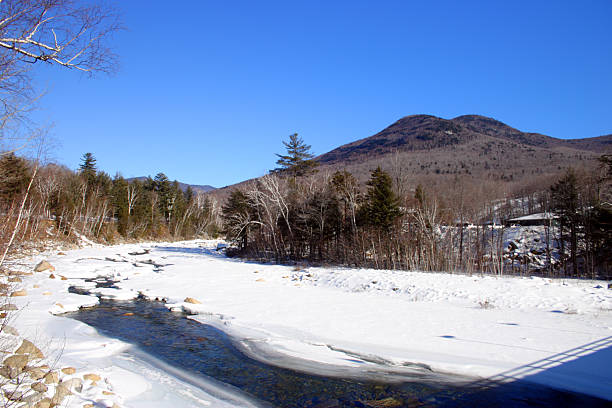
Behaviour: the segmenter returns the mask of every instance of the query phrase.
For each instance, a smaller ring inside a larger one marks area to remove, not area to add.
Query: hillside
[[[179,187],[182,191],[186,191],[189,186],[195,192],[199,192],[204,193],[209,192],[216,189],[215,187],[208,185],[198,185],[188,184],[180,182],[178,182],[179,186]],[[137,177],[129,178],[126,180],[129,182],[135,180],[144,181],[149,178],[148,177],[142,176],[141,177]]]
[[[362,184],[366,182],[372,169],[380,165],[384,169],[400,176],[410,184],[419,182],[436,183],[452,180],[459,175],[477,182],[485,180],[509,182],[526,185],[540,179],[555,177],[568,167],[589,168],[595,165],[595,159],[605,152],[612,152],[612,135],[566,140],[536,133],[523,132],[495,119],[477,115],[464,115],[449,120],[429,115],[413,115],[402,118],[376,134],[341,146],[317,157],[320,172],[347,170],[354,174]],[[247,183],[243,182],[216,190],[213,194],[221,198],[230,190]]]
[[[523,132],[494,119],[476,115],[465,115],[449,120],[427,115],[415,115],[402,118],[377,134],[339,147],[318,157],[322,169],[344,168],[357,175],[360,180],[364,180],[370,170],[379,165],[388,169],[392,166],[399,167],[413,177],[433,175],[450,175],[465,174],[480,178],[516,181],[529,177],[555,174],[569,166],[581,167],[592,165],[594,159],[603,153],[612,151],[612,135],[581,139],[564,140],[536,133]]]

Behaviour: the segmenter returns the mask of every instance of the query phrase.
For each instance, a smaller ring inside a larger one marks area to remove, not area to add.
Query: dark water
[[[471,407],[475,406],[498,407],[600,407],[609,406],[608,402],[582,395],[559,391],[525,382],[516,381],[509,384],[462,386],[450,385],[434,381],[418,381],[411,377],[402,383],[384,383],[372,380],[345,379],[313,375],[265,364],[248,357],[235,347],[228,336],[211,326],[198,323],[179,314],[170,312],[161,303],[142,300],[127,302],[101,300],[100,306],[84,309],[69,316],[95,327],[106,335],[132,343],[151,355],[181,370],[195,375],[202,374],[237,388],[259,400],[278,407],[411,407],[418,406]]]

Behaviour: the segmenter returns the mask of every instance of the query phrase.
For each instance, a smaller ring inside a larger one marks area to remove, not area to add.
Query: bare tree
[[[33,89],[30,71],[34,63],[42,62],[87,73],[91,75],[98,72],[112,72],[116,66],[116,56],[107,45],[112,35],[121,28],[117,13],[106,5],[88,1],[60,0],[0,0],[0,140],[4,145],[3,150],[14,151],[26,146],[37,126],[29,122],[28,114],[41,94]]]

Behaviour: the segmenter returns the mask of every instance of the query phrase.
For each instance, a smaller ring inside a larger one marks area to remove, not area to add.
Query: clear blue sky
[[[49,90],[36,117],[41,121],[54,123],[53,135],[58,144],[52,153],[56,161],[76,169],[82,153],[93,152],[101,169],[113,175],[118,171],[127,177],[165,172],[169,178],[193,184],[209,184],[219,187],[264,174],[276,165],[274,153],[283,152],[281,141],[297,131],[318,155],[355,139],[370,136],[403,116],[422,113],[448,118],[470,113],[491,116],[517,128],[563,138],[580,138],[612,133],[612,1],[309,1],[177,1],[117,1],[127,30],[118,34],[114,42],[121,57],[120,71],[112,77],[87,78],[75,72],[47,69],[38,71],[38,82]]]

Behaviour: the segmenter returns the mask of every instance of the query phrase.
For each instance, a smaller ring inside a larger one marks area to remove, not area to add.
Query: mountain
[[[383,156],[390,153],[405,152],[444,150],[452,150],[459,145],[476,144],[480,142],[494,142],[505,141],[524,146],[535,147],[555,150],[563,147],[582,151],[597,152],[609,151],[612,147],[612,135],[590,138],[564,140],[536,133],[528,133],[520,131],[492,118],[476,115],[465,115],[449,120],[427,115],[413,115],[402,118],[377,134],[339,147],[316,158],[321,164],[346,163],[368,160],[373,156]]]
[[[209,192],[216,189],[215,187],[208,185],[195,185],[178,182],[179,186],[179,187],[182,191],[186,191],[188,189],[187,188],[191,187],[194,192],[199,192],[204,193]],[[127,181],[130,182],[136,180],[140,181],[144,181],[148,179],[150,177],[141,176],[139,177],[128,178]]]
[[[413,186],[417,183],[453,183],[459,175],[477,185],[487,180],[501,188],[507,182],[519,187],[530,185],[545,185],[558,176],[569,166],[580,168],[592,168],[597,164],[596,159],[604,153],[612,153],[612,135],[577,139],[561,139],[537,133],[523,132],[495,119],[478,115],[464,115],[449,120],[429,115],[413,115],[402,118],[374,135],[343,145],[317,157],[320,173],[348,170],[363,184],[368,180],[371,171],[379,166]],[[212,194],[223,199],[231,189],[245,186],[245,182],[215,190]]]
[[[346,144],[317,157],[321,170],[345,169],[351,172],[361,181],[366,181],[370,171],[380,165],[383,169],[400,168],[413,179],[428,176],[452,176],[463,174],[479,179],[487,179],[507,181],[519,181],[530,178],[556,175],[569,166],[579,167],[592,166],[601,154],[612,152],[612,135],[579,139],[560,139],[536,133],[523,132],[495,119],[477,115],[464,115],[450,120],[428,115],[413,115],[402,118],[375,135]]]

